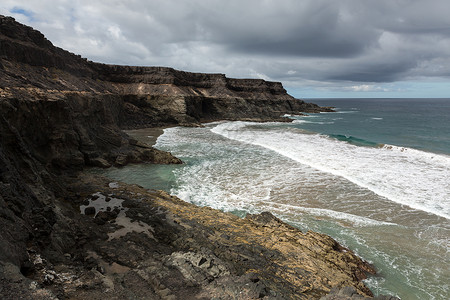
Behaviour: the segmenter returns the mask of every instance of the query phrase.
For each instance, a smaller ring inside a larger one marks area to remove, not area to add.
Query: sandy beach
[[[145,128],[141,129],[129,130],[123,131],[126,133],[136,139],[151,146],[155,145],[158,137],[163,134],[165,128],[161,128],[157,127],[158,128]]]

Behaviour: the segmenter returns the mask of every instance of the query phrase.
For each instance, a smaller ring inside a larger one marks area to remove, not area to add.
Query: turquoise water
[[[292,116],[294,123],[217,122],[208,124],[203,128],[169,128],[157,140],[156,148],[170,151],[187,162],[181,166],[165,166],[143,165],[107,170],[112,178],[143,185],[148,188],[162,188],[192,203],[209,206],[242,215],[264,211],[270,211],[279,217],[303,230],[313,230],[330,235],[376,266],[380,274],[365,281],[376,294],[393,294],[405,299],[447,299],[449,294],[450,270],[450,176],[449,135],[448,130],[449,100],[365,99],[338,100],[322,99],[313,102],[323,105],[337,107],[337,112],[316,114],[308,116]]]
[[[102,174],[119,181],[135,184],[148,188],[160,190],[170,191],[176,184],[176,178],[173,172],[178,168],[182,168],[182,165],[167,165],[145,164],[134,164],[121,168],[112,167],[108,169],[94,169],[90,171],[96,174]]]
[[[338,113],[313,115],[315,119],[303,119],[307,121],[299,127],[316,132],[346,136],[366,140],[372,143],[379,143],[390,144],[439,153],[450,154],[450,99],[313,99],[314,103],[324,106],[335,106]]]

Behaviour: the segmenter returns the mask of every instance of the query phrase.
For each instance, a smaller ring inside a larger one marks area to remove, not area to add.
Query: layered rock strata
[[[76,92],[86,97],[97,95],[114,95],[119,98],[121,111],[119,121],[121,127],[133,128],[158,125],[177,124],[189,124],[222,119],[238,119],[269,120],[280,119],[283,114],[298,114],[304,112],[314,112],[330,110],[295,98],[287,94],[281,83],[264,81],[260,79],[231,79],[222,74],[209,74],[184,72],[165,67],[138,67],[107,65],[91,62],[54,46],[40,33],[7,17],[0,17],[0,50],[2,78],[2,87],[31,87],[43,93],[54,90]]]
[[[311,232],[303,233],[266,213],[241,219],[212,209],[196,207],[159,191],[147,191],[139,187],[110,183],[82,172],[89,166],[106,167],[140,162],[159,163],[182,163],[177,158],[139,142],[125,134],[121,129],[161,125],[198,125],[204,121],[224,119],[241,120],[279,120],[281,115],[326,110],[290,97],[280,84],[257,80],[230,79],[220,74],[203,74],[182,72],[170,68],[113,66],[94,63],[55,47],[40,33],[7,17],[0,16],[0,239],[0,295],[2,299],[63,299],[72,298],[95,299],[107,297],[114,299],[256,299],[315,299],[325,295],[332,287],[353,286],[357,292],[370,297],[370,292],[361,282],[366,272],[373,273],[373,268],[327,236]]]

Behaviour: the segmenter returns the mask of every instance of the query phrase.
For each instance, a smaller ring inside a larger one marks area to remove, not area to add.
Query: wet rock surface
[[[161,191],[146,190],[138,186],[120,183],[111,186],[108,180],[87,174],[81,174],[67,186],[68,197],[55,199],[55,209],[58,220],[52,228],[48,246],[28,245],[27,252],[30,269],[26,276],[16,269],[16,275],[20,280],[8,281],[2,292],[3,299],[14,299],[14,289],[19,285],[26,298],[47,300],[49,296],[61,299],[96,299],[102,297],[115,299],[317,299],[326,294],[335,286],[353,286],[360,295],[370,296],[371,292],[359,281],[368,272],[374,272],[373,268],[328,236],[311,232],[304,233],[284,223],[269,213],[249,215],[245,219],[205,207],[197,207]],[[83,214],[81,209],[89,202],[109,198],[121,201],[122,209],[118,214],[110,215],[101,222],[96,222],[106,210],[98,210],[96,215]],[[127,221],[121,220],[120,213]]]
[[[369,299],[378,300],[400,300],[399,298],[392,296],[390,296],[382,295],[371,298],[369,297],[365,297],[357,293],[356,289],[354,287],[346,286],[348,287],[336,288],[336,287],[331,290],[329,294],[320,298],[320,300],[371,300]]]

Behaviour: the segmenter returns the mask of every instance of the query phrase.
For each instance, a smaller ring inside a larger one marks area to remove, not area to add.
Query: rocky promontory
[[[338,289],[351,286],[351,297],[357,294],[369,297],[373,294],[361,281],[369,273],[375,274],[374,268],[327,235],[301,231],[284,223],[269,213],[250,215],[243,219],[213,209],[196,207],[161,191],[146,190],[138,186],[110,182],[106,179],[86,172],[89,167],[123,166],[129,163],[183,163],[169,153],[157,150],[128,136],[122,129],[180,125],[197,126],[206,121],[219,120],[282,120],[282,115],[328,110],[289,96],[280,83],[249,79],[231,79],[221,74],[189,73],[163,67],[137,67],[105,65],[92,62],[54,46],[40,33],[8,17],[0,16],[0,298],[5,299],[209,299],[318,299],[334,289],[328,297],[348,297]]]

